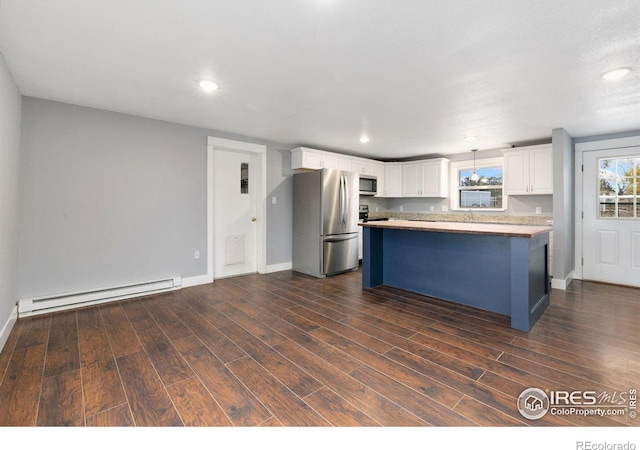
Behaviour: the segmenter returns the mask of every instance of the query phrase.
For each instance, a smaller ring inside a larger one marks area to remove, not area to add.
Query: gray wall
[[[292,262],[292,240],[293,196],[292,192],[293,184],[291,165],[291,155],[288,147],[271,143],[267,147],[267,265],[287,264]],[[274,196],[276,203],[272,204]]]
[[[20,215],[20,272],[18,288],[19,298],[69,292],[177,275],[188,277],[206,274],[207,249],[206,210],[206,151],[207,135],[267,144],[267,187],[269,198],[267,209],[267,265],[291,261],[291,184],[284,167],[290,164],[287,153],[274,144],[208,130],[33,98],[23,98],[23,105]],[[193,260],[194,250],[200,250],[201,259]],[[277,196],[276,206],[271,204],[271,196]]]
[[[597,141],[613,139],[618,139],[628,137],[640,136],[640,130],[630,130],[630,131],[614,133],[598,135],[587,136],[583,137],[577,137],[573,138],[574,145],[580,143]]]
[[[570,281],[569,276],[575,268],[575,221],[574,217],[575,205],[575,189],[574,185],[575,175],[575,152],[572,138],[563,128],[552,130],[553,158],[553,173],[554,193],[553,197],[554,219],[553,248],[553,275],[554,279]]]
[[[3,56],[0,53],[0,351],[4,343],[3,330],[8,323],[17,300],[18,260],[19,186],[20,142],[21,112],[21,96],[5,63]]]

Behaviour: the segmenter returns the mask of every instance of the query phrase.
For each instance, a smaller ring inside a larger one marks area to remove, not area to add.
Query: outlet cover
[[[199,259],[200,257],[200,252],[196,250],[194,253],[194,259]]]
[[[434,207],[435,206],[431,205],[430,204],[429,209],[430,212],[434,212]]]
[[[537,215],[541,215],[542,213],[542,208],[540,207],[536,207],[536,211],[535,209]]]
[[[400,205],[399,209],[402,213],[403,209],[403,205]]]

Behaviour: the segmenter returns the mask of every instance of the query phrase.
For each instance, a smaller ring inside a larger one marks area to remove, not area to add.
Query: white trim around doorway
[[[630,136],[632,137],[619,138],[579,143],[575,144],[575,174],[574,178],[575,186],[575,221],[574,237],[575,241],[575,269],[573,273],[573,279],[583,280],[582,262],[583,252],[583,233],[582,216],[583,194],[583,177],[582,173],[583,159],[584,152],[593,151],[604,150],[636,146],[640,145],[640,136]]]
[[[207,142],[207,255],[207,282],[213,282],[214,276],[214,232],[213,228],[214,208],[213,183],[214,170],[213,163],[213,156],[216,149],[226,150],[256,154],[260,161],[260,179],[258,185],[258,205],[259,223],[257,235],[257,267],[258,273],[267,273],[266,254],[266,187],[267,171],[266,154],[267,150],[265,145],[208,136]]]

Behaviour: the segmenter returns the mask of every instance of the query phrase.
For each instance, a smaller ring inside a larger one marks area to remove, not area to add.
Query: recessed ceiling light
[[[200,88],[206,92],[213,92],[218,89],[218,85],[214,82],[210,80],[201,80],[199,83]]]
[[[623,68],[618,68],[608,71],[603,74],[602,73],[602,78],[607,81],[615,81],[619,80],[629,73],[630,71],[631,73],[631,68],[627,67],[621,67]]]
[[[370,140],[371,139],[367,136],[361,136],[360,138],[360,142],[363,143],[368,143]]]
[[[475,136],[466,136],[465,135],[464,140],[468,142],[474,141],[478,138]]]

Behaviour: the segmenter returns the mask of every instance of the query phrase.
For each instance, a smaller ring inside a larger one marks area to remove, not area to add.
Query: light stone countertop
[[[385,218],[401,220],[420,220],[438,222],[486,223],[499,224],[522,225],[545,226],[552,226],[553,220],[553,216],[543,215],[507,215],[476,213],[432,213],[398,212],[369,212],[369,218]]]
[[[494,224],[488,223],[421,221],[415,220],[396,220],[392,219],[387,221],[376,221],[361,223],[359,225],[364,227],[377,228],[400,229],[417,231],[434,232],[500,236],[509,237],[521,237],[530,238],[542,234],[551,232],[554,228],[547,226],[503,224]]]

